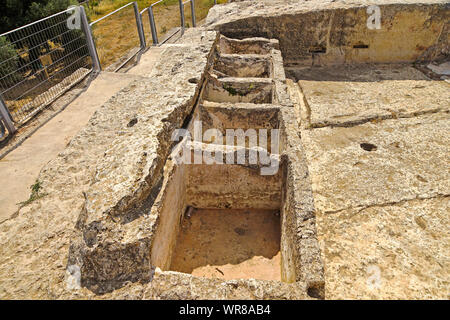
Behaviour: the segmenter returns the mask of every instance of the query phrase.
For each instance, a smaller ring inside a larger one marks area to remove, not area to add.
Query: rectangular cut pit
[[[270,56],[252,55],[243,55],[227,54],[223,54],[218,57],[213,69],[213,73],[215,73],[220,77],[244,77],[265,78],[269,78],[272,74],[272,69],[270,60]]]
[[[282,232],[280,218],[283,194],[282,188],[285,177],[285,170],[282,164],[274,175],[262,175],[257,165],[253,166],[232,164],[183,164],[171,166],[168,179],[163,185],[163,189],[155,202],[157,206],[152,210],[159,210],[160,219],[152,249],[152,265],[162,269],[183,272],[204,277],[217,277],[225,279],[251,278],[269,280],[282,280],[280,244]],[[221,247],[230,245],[234,243],[232,252],[222,252]],[[270,249],[271,252],[262,250],[263,244]],[[216,266],[222,273],[214,273]],[[225,266],[223,270],[218,266]]]
[[[194,209],[190,215],[184,218],[178,237],[176,247],[171,265],[170,270],[189,273],[195,276],[210,278],[218,278],[227,280],[234,279],[246,279],[251,278],[280,281],[281,277],[280,264],[281,260],[280,245],[280,219],[278,210],[249,209],[243,210],[232,210]]]
[[[196,151],[189,149],[189,163],[176,161],[178,155],[185,151],[186,138],[174,150],[165,168],[165,182],[152,210],[158,210],[160,217],[152,247],[152,265],[161,269],[189,273],[195,276],[211,278],[232,279],[246,279],[251,278],[264,280],[293,281],[285,276],[293,273],[291,263],[283,263],[283,254],[287,253],[284,259],[290,260],[290,249],[282,239],[283,230],[282,226],[283,212],[284,182],[286,178],[285,163],[279,159],[278,145],[277,152],[268,156],[276,159],[276,169],[269,174],[262,174],[263,170],[269,164],[261,164],[259,152],[257,163],[250,163],[248,141],[241,147],[227,144],[225,139],[220,143],[195,142],[191,147],[201,146],[205,150],[221,150],[223,157],[223,163],[202,163],[195,162]],[[221,106],[205,100],[197,107],[187,128],[190,135],[195,136],[194,122],[199,119],[202,124],[201,134],[215,127],[216,122],[222,124],[216,128],[225,134],[224,128],[240,128],[244,132],[253,128],[271,130],[279,128],[279,109],[268,106],[265,111],[259,105],[240,104],[235,108],[228,108],[226,104]],[[230,153],[236,156],[240,149],[245,151],[245,163],[229,163],[225,160]],[[232,146],[231,151],[226,148]],[[214,157],[214,151],[210,154]]]
[[[227,104],[208,101],[203,101],[195,110],[193,117],[196,122],[192,121],[188,128],[190,133],[194,138],[196,129],[200,131],[202,136],[205,137],[205,133],[209,130],[218,130],[223,137],[212,136],[211,139],[203,139],[203,143],[217,143],[230,145],[229,141],[226,140],[227,130],[235,134],[232,145],[239,145],[238,130],[241,130],[245,137],[245,148],[251,148],[250,134],[256,133],[256,138],[254,144],[265,149],[270,153],[272,152],[272,137],[275,133],[271,131],[275,129],[279,130],[279,107],[262,104],[238,103],[231,103]],[[202,124],[200,128],[196,127],[196,123]],[[279,150],[273,150],[276,154]]]
[[[260,103],[272,103],[273,99],[273,89],[274,85],[272,79],[268,78],[234,78],[230,77],[224,78],[219,78],[212,74],[209,78],[205,88],[204,99],[209,101],[218,102],[253,103],[257,104]]]

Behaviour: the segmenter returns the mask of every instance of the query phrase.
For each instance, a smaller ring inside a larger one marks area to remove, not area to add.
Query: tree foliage
[[[73,0],[0,0],[0,33],[3,33],[53,14],[67,9],[71,5],[77,5],[79,1]]]
[[[65,31],[59,26],[63,26],[68,16],[66,15],[60,15],[52,19],[41,22],[33,27],[27,29],[16,35],[16,33],[10,34],[3,38],[0,43],[0,75],[10,74],[8,81],[16,81],[19,74],[10,75],[13,70],[19,69],[21,73],[26,72],[30,66],[33,73],[41,69],[41,64],[39,58],[43,52],[50,52],[49,43],[42,40],[50,40],[54,43],[58,43],[62,46],[69,52],[75,50],[83,45],[82,32],[78,30]],[[0,34],[49,16],[56,13],[63,11],[72,5],[77,5],[79,1],[73,0],[0,0]],[[17,55],[18,50],[27,52],[25,60]],[[30,34],[34,31],[35,35]],[[7,63],[1,63],[7,60]]]
[[[14,46],[4,37],[0,37],[0,79],[4,79],[1,81],[7,85],[15,82],[15,81],[19,80],[19,76],[15,72],[18,66],[19,58],[16,53]]]

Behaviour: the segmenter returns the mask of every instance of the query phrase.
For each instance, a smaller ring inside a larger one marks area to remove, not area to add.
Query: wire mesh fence
[[[138,10],[136,11],[137,6],[136,2],[131,2],[95,21],[90,24],[102,69],[107,70],[111,67],[113,71],[131,56],[135,54],[141,49],[142,41],[139,34],[139,22],[140,18]]]
[[[67,22],[72,10],[67,10],[17,29],[0,35],[0,93],[14,122],[19,125],[25,122],[91,71],[92,64],[84,33],[79,29],[70,29]]]
[[[196,19],[204,19],[209,9],[215,4],[217,0],[159,0],[139,12],[137,2],[131,2],[88,24],[84,6],[95,6],[96,1],[79,1],[80,5],[76,11],[81,15],[81,25],[74,29],[67,21],[74,12],[71,8],[9,32],[0,35],[0,140],[31,118],[82,79],[93,70],[105,70],[116,71],[147,46],[160,44],[181,30],[181,35],[185,28],[196,26]],[[217,4],[227,0],[218,0]]]

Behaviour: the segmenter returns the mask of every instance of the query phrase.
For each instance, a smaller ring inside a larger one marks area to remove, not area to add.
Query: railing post
[[[218,4],[217,3],[217,0],[214,0],[214,5]]]
[[[101,65],[96,48],[95,43],[93,39],[92,32],[90,25],[89,25],[85,10],[83,6],[79,6],[80,10],[81,22],[81,26],[85,35],[87,40],[87,44],[90,55],[92,59],[94,72],[95,71],[97,72],[101,71]]]
[[[191,4],[191,9],[192,25],[194,27],[196,27],[196,23],[195,10],[195,0],[190,0]]]
[[[153,42],[154,45],[157,45],[158,43],[157,31],[156,28],[152,6],[149,6],[148,11],[150,25]]]
[[[137,2],[133,2],[133,6],[135,15],[136,22],[138,34],[139,36],[141,49],[145,49],[146,45],[145,37],[144,33],[143,26],[141,18],[141,15],[138,8]]]
[[[184,7],[183,0],[179,0],[180,13],[181,21],[181,33],[183,36],[185,28],[185,24]]]
[[[12,118],[2,97],[0,95],[0,120],[6,127],[10,135],[14,134],[16,131]]]

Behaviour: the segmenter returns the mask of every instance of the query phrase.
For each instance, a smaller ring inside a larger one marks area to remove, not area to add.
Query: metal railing
[[[92,62],[86,42],[86,36],[81,30],[68,28],[68,14],[73,14],[73,9],[69,9],[0,35],[0,94],[3,98],[1,105],[7,109],[2,112],[2,121],[6,122],[9,113],[9,119],[18,125],[25,122],[66,91],[75,83],[80,80],[92,70]]]
[[[165,0],[160,0],[148,6],[148,15],[153,45],[159,45],[163,43],[169,38],[174,35],[172,34],[167,37],[162,41],[160,41],[160,37],[163,36],[175,26],[180,27],[180,18],[175,17],[176,12],[181,12],[173,6],[175,5],[167,6]],[[160,15],[160,19],[155,19],[155,16]],[[167,15],[167,11],[171,11],[170,14]]]
[[[153,45],[161,45],[164,41],[159,42],[158,33],[164,34],[167,28],[176,28],[174,34],[180,31],[182,35],[186,27],[186,16],[191,19],[192,27],[196,26],[195,0],[179,0],[179,20],[172,12],[169,16],[172,20],[166,23],[167,17],[162,14],[162,10],[178,10],[175,5],[161,7],[165,0],[160,0],[139,12],[137,2],[131,2],[90,23],[83,6],[74,7],[0,35],[0,139],[15,133],[16,127],[23,124],[93,71],[98,72],[103,69],[117,71],[139,53],[144,51],[147,45],[142,17],[147,12],[151,36]],[[80,24],[79,28],[71,28],[68,22],[69,14],[73,15],[74,10],[79,12]],[[161,13],[161,27],[159,31],[155,19]],[[114,48],[113,43],[120,45]],[[155,10],[155,5],[160,7]]]
[[[97,52],[102,68],[106,69],[113,65],[113,72],[119,69],[135,56],[138,52],[146,47],[146,44],[141,17],[138,7],[137,2],[131,2],[90,23],[90,24]]]
[[[2,140],[6,137],[7,137],[8,133],[11,135],[15,133],[16,129],[13,123],[13,121],[4,101],[3,100],[1,96],[0,97],[0,140]]]
[[[194,0],[187,0],[183,2],[182,0],[178,0],[180,1],[180,13],[182,18],[181,19],[181,26],[182,34],[183,34],[186,27],[186,24],[189,28],[190,26],[187,21],[186,23],[186,17],[189,21],[189,17],[192,23],[192,27],[195,27],[196,25],[195,8],[195,4]],[[186,15],[186,6],[188,6],[191,8],[189,9]]]

